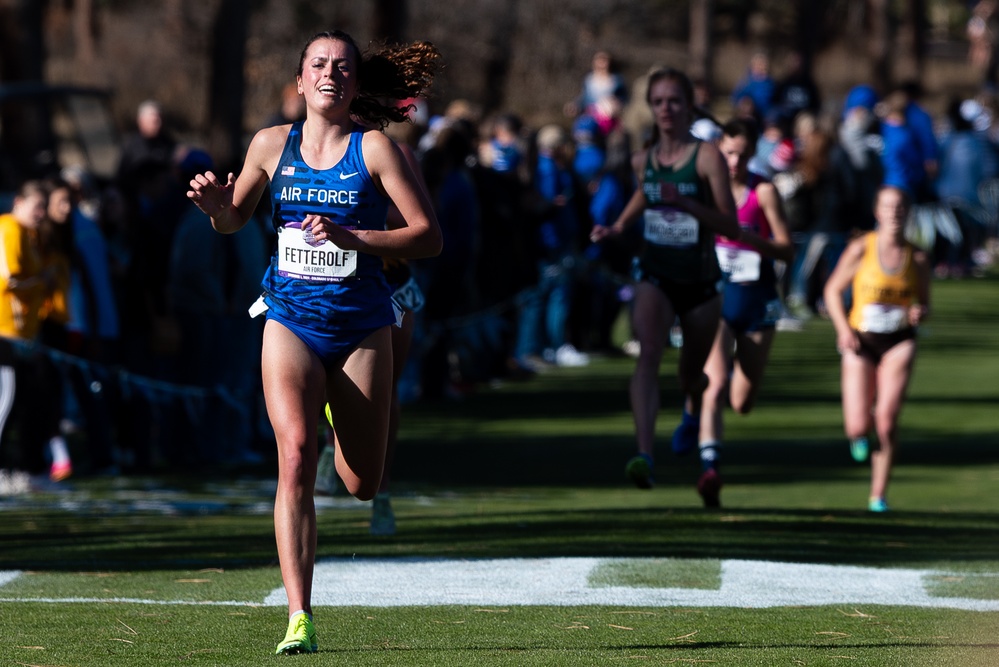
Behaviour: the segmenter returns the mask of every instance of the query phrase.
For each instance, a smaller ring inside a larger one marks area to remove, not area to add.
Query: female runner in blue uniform
[[[708,382],[703,370],[718,327],[722,304],[717,289],[720,272],[714,248],[716,233],[737,240],[740,231],[725,162],[716,146],[696,140],[690,133],[694,110],[693,87],[685,74],[673,69],[662,69],[650,74],[647,97],[655,121],[653,141],[648,148],[636,152],[631,161],[641,183],[613,226],[592,228],[590,239],[595,242],[619,235],[644,214],[644,241],[636,263],[636,281],[633,308],[633,327],[641,348],[629,390],[636,429],[638,455],[628,461],[625,474],[640,488],[652,488],[655,424],[659,406],[659,368],[671,324],[679,317],[684,339],[679,361],[679,383],[685,399],[683,419],[673,436],[673,449],[679,453],[691,452],[697,445],[702,396]]]
[[[723,127],[719,148],[727,163],[742,233],[739,241],[717,237],[716,250],[724,278],[722,298],[722,320],[704,371],[709,379],[702,406],[699,445],[703,471],[697,485],[706,507],[720,506],[721,479],[718,470],[723,432],[723,412],[726,402],[739,414],[747,414],[752,409],[769,356],[781,307],[774,264],[774,259],[790,263],[793,257],[793,249],[777,191],[773,185],[748,170],[748,164],[755,151],[757,133],[753,126],[741,120],[732,120]]]
[[[365,127],[404,120],[406,111],[391,102],[420,96],[432,81],[440,55],[434,46],[424,42],[363,54],[348,34],[336,31],[317,34],[304,46],[296,80],[307,107],[306,121],[262,129],[251,140],[240,176],[221,182],[211,171],[193,178],[188,194],[221,233],[235,233],[246,223],[269,184],[278,246],[262,281],[264,293],[250,313],[266,311],[262,358],[264,397],[277,442],[279,469],[274,515],[278,556],[289,605],[289,626],[277,653],[316,652],[316,633],[312,619],[311,594],[317,539],[314,493],[318,457],[317,430],[324,403],[329,402],[339,444],[336,463],[339,476],[350,493],[363,501],[374,497],[383,473],[392,389],[392,357],[390,327],[395,320],[389,286],[382,271],[383,257],[414,258],[438,255],[443,243],[432,207],[397,145],[379,131],[365,131]],[[406,223],[400,228],[384,228],[389,200]]]

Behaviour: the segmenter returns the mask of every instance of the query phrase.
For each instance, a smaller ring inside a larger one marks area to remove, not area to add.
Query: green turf
[[[276,664],[341,665],[347,666],[410,665],[443,667],[475,665],[521,667],[633,665],[726,665],[770,667],[776,665],[862,665],[872,667],[917,667],[921,665],[992,666],[999,646],[992,637],[999,614],[884,607],[824,607],[753,610],[725,609],[577,607],[514,607],[348,608],[316,611],[320,653],[292,658],[268,655],[283,633],[283,610],[261,608],[167,607],[134,604],[62,605],[39,603],[7,603],[0,619],[0,655],[5,665],[151,666],[155,665],[234,666]]]
[[[647,559],[627,559],[608,561],[598,566],[590,576],[589,584],[594,587],[617,586],[644,588],[700,588],[718,590],[721,585],[721,562],[716,560],[706,560],[645,558]]]
[[[638,560],[598,568],[592,585],[718,588],[718,563],[724,558],[933,569],[925,584],[932,595],[999,600],[999,381],[999,280],[988,279],[934,283],[934,314],[920,339],[921,351],[900,428],[902,447],[889,498],[894,511],[882,516],[865,513],[868,468],[851,461],[842,433],[834,336],[827,321],[813,319],[802,333],[779,333],[758,408],[747,418],[728,414],[722,511],[704,511],[693,488],[699,463],[671,456],[665,441],[679,413],[674,350],[663,363],[657,488],[646,492],[627,487],[622,464],[635,451],[626,385],[634,362],[624,357],[599,359],[587,368],[558,370],[523,382],[482,389],[460,400],[407,405],[393,482],[399,534],[389,539],[368,536],[369,505],[338,497],[320,502],[320,558],[596,556]],[[243,665],[295,661],[319,665],[988,665],[997,663],[999,614],[902,607],[729,608],[455,607],[317,609],[322,654],[282,660],[269,655],[283,633],[283,609],[255,607],[279,582],[270,515],[273,470],[74,480],[61,493],[0,500],[0,569],[26,572],[0,590],[0,665]],[[171,603],[138,605],[127,598]],[[234,600],[239,606],[206,605]]]

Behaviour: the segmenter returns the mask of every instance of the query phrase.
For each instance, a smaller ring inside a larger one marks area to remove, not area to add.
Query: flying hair
[[[352,37],[343,31],[334,30],[317,33],[306,44],[300,57],[298,73],[302,72],[306,51],[316,40],[325,39],[341,41],[349,45],[354,52],[358,66],[358,94],[351,104],[351,113],[366,124],[383,128],[390,123],[406,122],[414,105],[397,103],[423,96],[429,89],[437,72],[441,66],[441,55],[436,46],[426,41],[418,41],[408,44],[375,43],[369,50],[362,52]]]

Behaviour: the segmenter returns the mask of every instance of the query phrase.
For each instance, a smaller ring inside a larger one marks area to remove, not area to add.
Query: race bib
[[[695,246],[698,240],[699,223],[696,218],[684,211],[673,209],[657,209],[647,208],[644,213],[644,237],[646,241],[656,245],[681,248]]]
[[[311,239],[311,234],[304,233],[298,226],[289,226],[278,229],[278,273],[282,276],[320,282],[339,282],[356,274],[357,266],[357,251],[341,249],[329,241],[318,243]]]
[[[743,248],[720,246],[716,246],[716,253],[721,271],[725,274],[731,283],[741,283],[754,282],[760,280],[761,255],[757,252]]]
[[[425,301],[423,293],[416,281],[411,277],[407,282],[395,290],[391,298],[394,304],[401,309],[413,312],[418,312],[423,308]]]
[[[908,327],[908,308],[904,306],[884,304],[867,304],[861,311],[860,331],[872,333],[892,333]]]

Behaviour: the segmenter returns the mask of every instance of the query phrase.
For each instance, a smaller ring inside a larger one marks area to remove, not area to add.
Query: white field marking
[[[925,577],[942,573],[930,570],[893,569],[733,560],[721,561],[721,589],[643,588],[616,586],[590,586],[589,575],[601,563],[625,562],[637,559],[543,558],[535,559],[465,560],[336,559],[317,562],[314,578],[313,603],[320,606],[504,605],[548,605],[553,606],[598,605],[649,607],[712,606],[757,608],[781,606],[812,606],[836,604],[871,604],[950,608],[984,611],[999,611],[999,601],[929,596],[922,583]],[[278,588],[265,598],[264,605],[287,605],[284,589]]]
[[[941,571],[728,560],[722,561],[720,590],[591,586],[588,577],[600,564],[633,561],[641,559],[544,558],[532,559],[459,560],[437,559],[334,559],[317,562],[314,579],[313,604],[317,606],[363,606],[374,607],[454,605],[500,606],[571,606],[582,605],[640,607],[732,607],[753,608],[847,604],[866,604],[961,609],[975,611],[999,611],[999,601],[930,596],[925,591],[924,578],[945,573]],[[0,596],[0,602],[100,603],[109,602],[160,605],[285,606],[288,602],[283,588],[276,588],[262,601],[231,601],[152,600],[135,598],[16,598]],[[0,571],[0,591],[21,573]]]

